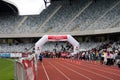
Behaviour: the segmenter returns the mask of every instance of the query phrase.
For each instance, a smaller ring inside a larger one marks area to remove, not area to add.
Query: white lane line
[[[108,71],[98,69],[94,67],[95,68],[91,67],[90,67],[83,65],[78,64],[78,65],[83,66],[96,70],[108,73],[113,75],[113,74],[120,77],[120,75],[116,73],[112,72],[112,73]],[[66,63],[66,62],[65,61],[65,63]],[[89,64],[88,63],[88,65],[89,65]],[[92,66],[93,66],[93,65],[92,64]]]
[[[54,65],[52,63],[48,63],[51,65],[60,73],[68,80],[72,80],[60,70]]]
[[[99,64],[93,65],[88,62],[87,61],[88,65],[90,65],[98,67],[102,66],[103,68],[103,69],[107,69],[114,71],[120,72],[119,70],[116,69],[118,68],[114,69],[113,68],[111,69],[111,67],[107,67],[105,66],[104,68],[104,66]],[[86,64],[86,63],[85,62],[85,64]]]
[[[68,69],[69,70],[70,70],[75,73],[79,75],[88,79],[88,80],[92,80],[92,79],[76,71],[70,68],[58,63],[57,61],[56,63]]]
[[[102,70],[95,68],[89,67],[84,65],[80,65],[83,66],[96,70],[108,73],[113,75],[113,74],[120,77],[120,74],[119,74],[112,72],[112,73],[108,71]]]
[[[45,68],[43,62],[42,64],[43,68],[47,78],[47,80],[51,80],[50,79]]]
[[[65,62],[66,63],[70,65],[80,69],[94,74],[99,76],[110,80],[115,80],[111,78],[110,78],[98,73],[93,72],[87,69],[87,70],[79,67],[75,65]]]

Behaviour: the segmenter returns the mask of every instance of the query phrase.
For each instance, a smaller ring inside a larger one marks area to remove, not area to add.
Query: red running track
[[[101,65],[98,63],[89,62],[83,61],[72,61],[69,59],[43,59],[43,62],[42,63],[38,62],[38,80],[120,80],[120,69],[116,67],[111,66]]]

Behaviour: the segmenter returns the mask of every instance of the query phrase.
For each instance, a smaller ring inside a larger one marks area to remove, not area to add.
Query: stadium
[[[120,0],[33,0],[19,0],[21,1],[13,0],[1,0],[0,3],[0,80],[119,80],[120,78],[120,21]],[[42,62],[39,61],[39,54],[42,54],[43,58]]]

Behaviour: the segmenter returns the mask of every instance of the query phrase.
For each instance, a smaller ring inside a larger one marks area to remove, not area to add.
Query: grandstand
[[[1,11],[2,13],[0,15],[0,37],[3,38],[13,38],[11,39],[18,38],[30,38],[35,37],[35,38],[43,36],[45,34],[70,34],[74,36],[89,35],[101,34],[116,33],[116,32],[119,33],[120,28],[119,24],[120,24],[120,1],[118,0],[98,0],[95,2],[91,0],[78,0],[72,1],[71,0],[72,4],[70,4],[69,0],[60,0],[58,1],[54,0],[50,3],[52,4],[39,15],[23,16],[18,16],[16,8],[12,5],[8,4],[2,1],[1,0]],[[1,52],[9,52],[9,49],[10,49],[10,52],[17,52],[13,49],[12,51],[12,48],[16,47],[13,45],[14,47],[10,48],[10,47],[7,47],[8,49],[0,48]],[[7,46],[7,44],[5,44],[1,43],[1,48],[3,45]],[[30,47],[30,44],[29,47],[25,46],[29,48],[34,45],[32,43]],[[25,51],[24,49],[25,47],[21,50],[19,51],[20,53],[23,49],[23,52]],[[5,10],[2,9],[5,7]],[[22,45],[23,43],[19,44]]]
[[[105,38],[105,34],[108,35],[112,35],[110,34],[116,33],[117,36],[115,37],[119,37],[120,27],[120,1],[118,0],[98,0],[95,2],[92,0],[74,0],[76,1],[63,0],[55,1],[57,0],[52,0],[51,3],[51,5],[40,14],[38,15],[31,15],[19,16],[17,10],[13,5],[6,3],[2,1],[1,2],[0,11],[1,9],[0,18],[0,37],[1,39],[0,52],[23,52],[27,50],[34,50],[31,48],[33,48],[35,41],[37,41],[39,37],[41,37],[46,34],[57,35],[65,34],[69,34],[78,38],[78,42],[80,38],[78,37],[82,37],[82,40],[83,43],[80,42],[81,46],[80,44],[81,49],[85,49],[87,48],[89,49],[88,50],[96,47],[101,44],[103,43],[101,42],[97,43],[91,42],[94,40],[89,40],[89,43],[85,43],[87,42],[84,40],[84,37],[93,37],[89,35],[99,35]],[[26,39],[28,42],[27,44],[23,38],[29,38],[32,40]],[[103,41],[111,39],[108,37],[113,37],[111,36],[106,36],[107,38]],[[10,39],[13,41],[9,43],[8,39]],[[16,45],[16,40],[17,42],[20,45]],[[88,46],[90,45],[92,46],[88,48]],[[49,50],[53,50],[53,48]],[[51,43],[47,44],[50,45],[50,44]],[[47,46],[46,49],[48,49]],[[11,44],[13,45],[8,45]],[[25,44],[24,46],[22,45]]]
[[[52,1],[52,4],[39,15],[25,16],[21,16],[14,14],[6,14],[0,15],[1,17],[1,28],[0,26],[1,32],[0,30],[1,36],[4,34],[4,37],[15,37],[19,35],[21,37],[27,37],[25,36],[34,37],[40,37],[47,33],[54,34],[63,34],[61,33],[71,34],[75,36],[76,34],[77,33],[82,35],[86,35],[85,32],[87,32],[87,34],[97,34],[106,33],[104,30],[106,30],[110,28],[110,33],[114,31],[115,32],[119,32],[119,25],[118,27],[120,21],[119,14],[119,8],[120,4],[119,0],[97,0],[97,2],[95,3],[90,0],[77,0],[73,1],[72,5],[70,5],[68,0],[61,0],[57,1]],[[99,33],[97,33],[97,30],[99,30]],[[88,32],[89,30],[89,33]]]

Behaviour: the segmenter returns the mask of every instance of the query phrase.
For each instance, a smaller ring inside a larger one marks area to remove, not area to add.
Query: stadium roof
[[[0,11],[3,12],[1,11],[7,12],[5,10],[11,11],[10,10],[12,9],[13,12],[18,12],[19,15],[33,15],[40,14],[44,9],[50,5],[50,0],[45,1],[47,0],[2,0],[4,1],[0,1],[1,6],[0,7],[1,8]],[[6,8],[3,8],[4,7]]]

